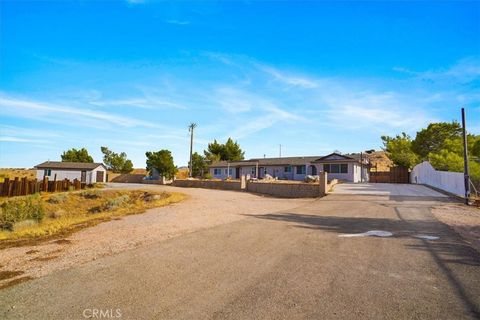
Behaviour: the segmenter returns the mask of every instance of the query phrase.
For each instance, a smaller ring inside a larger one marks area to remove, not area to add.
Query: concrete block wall
[[[177,180],[173,181],[172,185],[178,187],[206,188],[211,189],[231,190],[242,191],[242,190],[254,193],[274,196],[284,198],[314,198],[324,196],[328,190],[327,173],[321,172],[319,173],[320,179],[319,183],[306,183],[302,182],[294,183],[269,182],[257,181],[248,181],[244,175],[240,181],[237,180],[233,181],[197,180]]]
[[[226,181],[204,180],[176,180],[172,182],[172,186],[180,187],[195,188],[221,189],[222,190],[234,190],[241,191],[241,181]]]
[[[258,182],[248,182],[246,188],[247,191],[260,194],[264,194],[284,198],[315,198],[321,196],[321,191],[320,184],[316,183],[280,183]]]

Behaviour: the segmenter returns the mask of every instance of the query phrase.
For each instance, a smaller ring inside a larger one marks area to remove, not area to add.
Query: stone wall
[[[236,190],[241,191],[241,181],[226,181],[204,180],[176,180],[172,182],[172,186],[178,187],[197,188],[219,189],[224,190]]]
[[[321,191],[320,184],[316,183],[296,183],[254,182],[247,182],[246,190],[253,193],[270,195],[272,196],[284,198],[314,198],[322,196]]]

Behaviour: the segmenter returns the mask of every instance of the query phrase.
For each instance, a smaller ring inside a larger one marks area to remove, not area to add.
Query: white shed
[[[67,179],[72,181],[75,179],[79,180],[88,184],[92,184],[98,182],[106,182],[107,168],[101,163],[91,163],[69,162],[48,161],[35,166],[37,173],[37,179],[42,180],[46,175],[50,181],[54,180],[56,174],[56,180],[62,180]]]

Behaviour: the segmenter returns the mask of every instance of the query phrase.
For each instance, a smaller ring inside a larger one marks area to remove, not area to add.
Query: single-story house
[[[56,174],[56,180],[62,180],[67,179],[72,181],[75,179],[79,180],[88,184],[92,184],[98,182],[106,182],[107,176],[107,168],[101,163],[91,163],[69,162],[48,161],[35,166],[37,173],[37,179],[41,180],[46,176],[50,181],[54,180]]]
[[[365,182],[369,181],[369,170],[370,166],[368,157],[366,155],[354,154],[345,155],[333,153],[326,156],[280,157],[282,158],[257,158],[248,160],[236,161],[220,161],[212,163],[209,167],[209,172],[213,178],[221,179],[225,179],[229,177],[233,179],[239,179],[243,174],[252,178],[257,178],[262,179],[267,173],[275,178],[286,180],[294,180],[303,181],[306,175],[316,175],[320,172],[328,172],[328,179],[337,179],[349,182]]]

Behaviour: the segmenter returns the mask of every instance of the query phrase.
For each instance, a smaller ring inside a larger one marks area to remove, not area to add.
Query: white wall
[[[425,161],[420,164],[414,167],[411,173],[411,183],[416,184],[423,184],[432,186],[459,196],[464,197],[465,193],[464,176],[463,172],[453,172],[439,171],[434,169],[428,161]]]
[[[73,181],[74,179],[81,180],[81,170],[65,170],[51,169],[51,173],[48,177],[49,181],[53,181],[56,173],[56,177],[57,181],[67,179]],[[104,171],[104,181],[97,181],[100,182],[106,182],[106,174],[107,174],[106,170],[102,165],[93,170],[86,170],[86,184],[92,184],[96,182],[96,171]],[[44,176],[44,169],[37,169],[37,179],[42,180]]]

